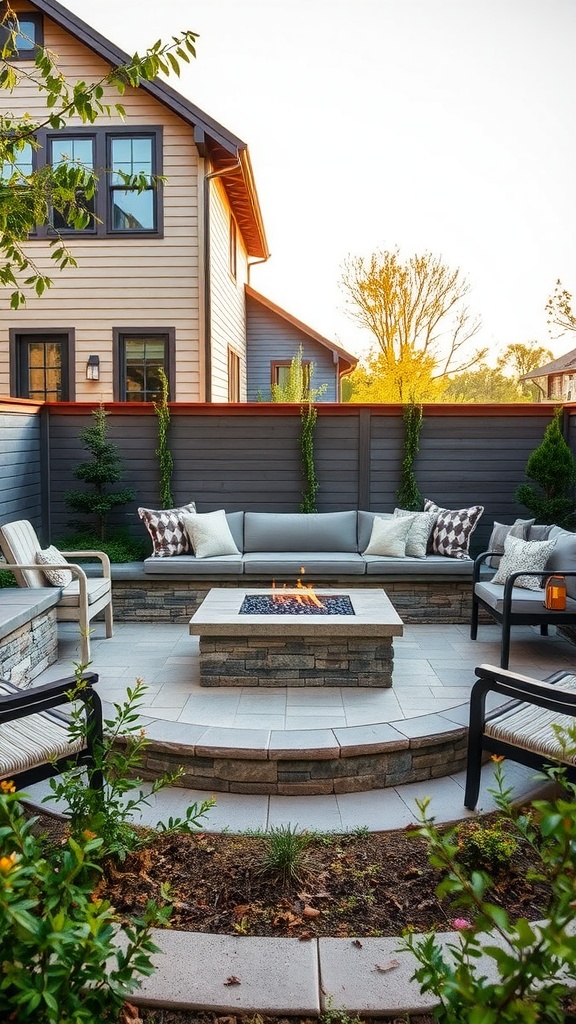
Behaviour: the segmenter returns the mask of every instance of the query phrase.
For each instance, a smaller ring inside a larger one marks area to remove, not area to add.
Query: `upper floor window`
[[[50,155],[50,162],[54,168],[75,166],[79,169],[91,174],[94,170],[94,138],[89,136],[67,136],[49,139]],[[77,226],[61,212],[53,209],[52,216],[52,224],[58,231],[77,230],[88,230],[93,232],[95,228],[94,214],[95,210],[94,195],[89,195],[81,188],[76,190],[75,200],[87,216],[86,222],[81,226]]]
[[[10,179],[15,174],[25,176],[30,175],[34,169],[33,148],[30,143],[24,142],[22,147],[15,151],[13,161],[9,161],[3,162],[0,166],[0,177],[5,180]]]
[[[240,357],[230,346],[228,349],[228,401],[232,403],[236,403],[240,402]]]
[[[0,27],[0,53],[4,58],[12,60],[25,60],[34,59],[37,47],[43,45],[43,26],[42,15],[38,13],[21,12],[14,18],[7,18]]]
[[[153,181],[154,167],[153,138],[148,136],[109,137],[110,153],[110,173],[109,178],[111,219],[110,228],[114,231],[126,231],[155,230],[156,222]],[[137,187],[127,187],[127,179],[139,178]]]
[[[233,216],[230,216],[229,233],[229,270],[232,277],[236,280],[237,274],[237,227],[236,222]]]

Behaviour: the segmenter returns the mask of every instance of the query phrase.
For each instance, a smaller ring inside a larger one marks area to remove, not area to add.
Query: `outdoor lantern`
[[[99,355],[90,355],[86,365],[86,380],[97,381],[99,380]]]
[[[553,575],[548,578],[545,591],[545,607],[550,610],[566,610],[566,581],[564,576],[558,575]]]

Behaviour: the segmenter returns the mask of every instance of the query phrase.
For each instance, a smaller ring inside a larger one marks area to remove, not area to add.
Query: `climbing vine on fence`
[[[314,440],[317,412],[311,402],[301,407],[301,448],[302,464],[305,486],[299,511],[306,513],[314,513],[318,511],[316,507],[316,497],[319,487],[319,483],[316,476],[314,453]]]
[[[171,489],[173,466],[173,458],[169,445],[170,412],[168,406],[169,384],[164,370],[160,368],[159,373],[161,384],[161,396],[160,401],[153,404],[157,418],[158,428],[158,446],[155,453],[157,457],[160,471],[159,482],[160,501],[163,508],[171,508],[174,504]]]
[[[423,499],[418,487],[414,472],[414,463],[419,450],[419,444],[422,425],[422,406],[412,403],[404,407],[403,414],[405,433],[404,455],[401,472],[401,483],[397,493],[397,498],[401,508],[416,511],[423,509]]]

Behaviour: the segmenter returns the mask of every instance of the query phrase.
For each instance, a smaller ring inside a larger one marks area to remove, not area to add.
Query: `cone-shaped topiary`
[[[561,428],[562,408],[557,408],[554,417],[546,429],[542,443],[530,455],[526,465],[526,476],[538,486],[536,487],[529,483],[524,483],[518,487],[515,493],[516,500],[527,508],[540,524],[572,525],[576,514],[576,505],[573,495],[566,494],[576,481],[576,462],[570,449],[563,436]]]
[[[116,445],[107,438],[106,410],[101,406],[93,411],[94,423],[80,432],[80,439],[91,454],[91,458],[74,468],[73,472],[75,477],[91,486],[91,490],[83,491],[70,491],[65,496],[66,505],[73,510],[94,516],[97,522],[98,531],[101,541],[106,539],[107,516],[111,510],[129,502],[134,498],[135,492],[129,487],[115,492],[108,491],[106,487],[120,479],[122,472],[122,462]]]

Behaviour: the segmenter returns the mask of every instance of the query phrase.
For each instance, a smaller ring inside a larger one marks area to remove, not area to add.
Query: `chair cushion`
[[[518,571],[527,570],[541,571],[545,569],[556,542],[556,538],[545,541],[525,541],[516,537],[508,536],[505,541],[503,554],[498,568],[491,583],[504,585],[511,574]],[[541,576],[524,575],[518,577],[514,583],[514,587],[536,590],[542,589],[544,580]]]
[[[484,506],[476,505],[466,508],[451,510],[440,507],[429,499],[425,499],[424,511],[438,513],[431,535],[431,547],[432,553],[459,559],[468,559],[470,538],[484,510]]]
[[[514,588],[511,607],[513,614],[534,614],[534,621],[537,625],[539,617],[544,611],[544,595],[542,589],[535,590]],[[504,586],[490,582],[480,582],[475,585],[475,595],[498,613],[502,615],[504,608],[503,598],[504,594]],[[567,597],[566,611],[572,613],[576,618],[576,600]]]
[[[184,513],[192,513],[196,511],[196,506],[193,501],[181,507],[170,509],[157,510],[139,507],[137,511],[151,537],[153,546],[153,554],[157,557],[169,557],[173,555],[185,554],[189,552],[190,548],[188,536],[185,529],[182,517]]]
[[[535,752],[543,757],[548,757],[566,764],[576,764],[576,751],[564,748],[555,730],[558,726],[566,731],[574,726],[575,718],[532,704],[514,702],[498,711],[486,721],[484,731],[487,735],[520,748]],[[556,685],[559,690],[576,692],[576,675],[566,675]]]
[[[81,738],[70,743],[68,733],[68,721],[64,716],[55,712],[43,711],[4,723],[0,723],[0,779],[10,778],[10,776],[82,750],[83,742]],[[13,694],[16,688],[0,680],[0,695]]]
[[[555,539],[556,543],[545,566],[556,573],[576,571],[576,534],[555,526],[550,528],[550,540]],[[576,577],[566,576],[567,595],[576,599]]]
[[[55,546],[51,545],[47,549],[36,551],[35,560],[39,565],[46,566],[68,566],[67,560]],[[43,573],[50,585],[58,587],[65,587],[72,582],[73,575],[68,569],[58,568],[43,568]]]
[[[107,578],[105,579],[101,578],[87,578],[87,587],[88,605],[95,603],[110,593],[111,587],[111,581]],[[64,588],[61,599],[58,603],[59,607],[79,607],[79,582],[77,578]]]

